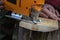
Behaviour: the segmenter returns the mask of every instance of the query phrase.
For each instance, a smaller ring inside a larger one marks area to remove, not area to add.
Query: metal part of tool
[[[21,20],[21,19],[23,15],[15,14],[17,13],[12,12],[11,15],[4,15],[7,17],[19,20]]]
[[[38,19],[40,18],[38,18],[39,16],[39,11],[36,10],[32,8],[30,12],[30,16],[33,20],[33,23],[37,24],[35,23],[40,23],[42,21]]]
[[[43,20],[33,20],[34,21],[32,22],[36,24],[41,22]]]
[[[17,19],[21,20],[21,19],[23,15],[15,14],[13,11],[11,14],[11,17]]]

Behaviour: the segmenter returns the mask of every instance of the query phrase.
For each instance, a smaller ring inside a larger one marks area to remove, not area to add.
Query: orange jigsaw
[[[41,10],[42,4],[43,6],[45,1],[43,0],[4,0],[5,5],[5,9],[10,10],[16,13],[21,14],[27,16],[29,16],[30,12],[29,14],[30,10],[30,8],[34,5],[36,6],[34,7],[37,11]],[[38,6],[39,5],[41,6]]]

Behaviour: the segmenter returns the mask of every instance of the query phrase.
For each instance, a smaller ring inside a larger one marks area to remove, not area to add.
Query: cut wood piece
[[[36,24],[35,24],[31,21],[27,20],[23,21],[23,20],[19,23],[19,27],[20,26],[27,29],[31,30],[44,32],[48,32],[56,30],[58,30],[58,21],[57,20],[53,20],[44,18],[41,18],[39,17],[40,22]]]

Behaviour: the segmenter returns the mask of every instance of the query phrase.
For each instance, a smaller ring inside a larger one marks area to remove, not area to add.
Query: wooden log
[[[30,30],[24,29],[23,27],[22,30],[20,30],[18,37],[19,39],[18,40],[58,40],[58,34],[57,34],[57,31],[52,31],[52,32],[38,32],[38,31],[32,31],[32,35],[31,35],[31,38],[29,37],[30,36]],[[22,34],[21,31],[22,31]],[[21,28],[20,28],[21,29]],[[22,35],[22,36],[21,36]],[[20,37],[19,37],[20,36]]]
[[[31,40],[60,40],[60,22],[59,25],[59,30],[50,32],[44,32],[32,31],[32,33]],[[24,28],[19,27],[20,30],[19,33],[18,37],[19,39],[16,40],[21,40],[22,37],[22,40],[29,40],[29,35],[30,33],[29,32],[31,31]],[[21,30],[21,29],[22,29],[23,30]],[[22,34],[21,32],[22,31]],[[22,35],[23,36],[21,36],[21,35]],[[20,36],[20,37],[19,37],[19,36]]]

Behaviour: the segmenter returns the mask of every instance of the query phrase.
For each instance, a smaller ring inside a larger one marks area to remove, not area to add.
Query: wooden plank
[[[19,25],[20,26],[27,29],[36,31],[47,32],[51,31],[58,30],[58,21],[57,20],[53,20],[44,18],[40,18],[40,16],[38,20],[40,20],[40,22],[39,22],[36,24],[35,24],[31,21],[27,20],[21,21]]]

